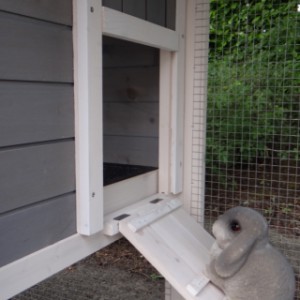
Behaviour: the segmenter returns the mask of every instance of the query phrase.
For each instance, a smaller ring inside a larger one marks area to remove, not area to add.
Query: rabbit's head
[[[225,278],[230,277],[233,275],[243,266],[252,250],[257,244],[262,244],[268,242],[268,228],[267,223],[264,217],[253,209],[242,207],[235,207],[223,213],[213,225],[213,233],[216,239],[216,242],[222,251],[215,261],[215,270],[219,276]]]

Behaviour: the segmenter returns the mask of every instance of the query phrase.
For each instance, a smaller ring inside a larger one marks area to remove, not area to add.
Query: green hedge
[[[249,1],[242,4],[236,1],[214,0],[211,3],[211,24],[208,90],[207,139],[207,166],[211,168],[217,161],[225,166],[233,166],[237,164],[247,164],[254,161],[257,157],[264,159],[269,157],[281,159],[298,159],[299,153],[300,103],[300,39],[299,16],[296,1]]]

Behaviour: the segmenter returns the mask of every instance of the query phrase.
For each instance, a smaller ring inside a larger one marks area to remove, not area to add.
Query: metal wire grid
[[[211,0],[209,57],[208,72],[208,98],[206,107],[203,100],[206,96],[206,80],[202,73],[205,69],[205,19],[208,15],[208,5],[200,1],[196,11],[199,28],[196,28],[195,61],[195,82],[194,97],[193,170],[192,213],[202,220],[195,199],[205,197],[205,222],[208,229],[219,214],[236,205],[248,206],[257,209],[266,217],[269,223],[271,240],[289,259],[293,265],[298,279],[296,299],[300,299],[300,143],[299,135],[300,121],[300,96],[299,29],[300,12],[296,1],[270,1],[271,10],[257,4],[263,1],[219,1]],[[201,162],[206,141],[206,158],[205,195],[201,194],[201,181],[204,177]],[[206,129],[206,140],[203,133]],[[213,16],[214,11],[219,14]],[[203,123],[206,117],[207,123]]]
[[[204,191],[205,181],[205,151],[206,119],[207,80],[208,62],[209,21],[209,0],[197,0],[195,4],[195,21],[194,38],[195,42],[194,49],[194,72],[193,95],[192,133],[192,173],[191,178],[192,182],[191,195],[191,215],[195,217],[200,223],[204,223],[204,199],[205,195]]]

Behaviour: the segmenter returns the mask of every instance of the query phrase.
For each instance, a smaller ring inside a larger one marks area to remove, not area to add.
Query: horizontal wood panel
[[[11,80],[41,81],[62,82],[73,82],[73,61],[72,38],[72,32],[71,28],[50,23],[47,23],[19,16],[12,15],[7,13],[0,12],[0,34],[1,38],[0,57],[0,79]]]
[[[147,1],[147,20],[153,23],[157,24],[161,26],[165,26],[166,24],[166,2],[162,0],[150,0],[152,1]]]
[[[102,0],[102,5],[110,8],[115,9],[119,11],[122,11],[122,0]]]
[[[104,69],[103,76],[103,89],[104,93],[103,98],[104,102],[137,102],[135,103],[144,102],[158,102],[159,94],[159,67],[137,67],[135,68],[114,68]]]
[[[123,0],[123,12],[141,19],[146,19],[146,0]]]
[[[49,21],[68,25],[72,25],[72,0],[38,0],[40,1],[32,0],[0,0],[0,10],[2,10],[27,16],[40,19]]]
[[[73,140],[64,142],[6,150],[0,151],[0,189],[1,193],[0,204],[0,213],[1,213],[46,199],[70,192],[75,190],[75,148]]]
[[[138,165],[147,166],[158,167],[158,138],[129,137],[111,136],[104,136],[104,162],[120,163]]]
[[[25,209],[18,210],[1,216],[0,219],[0,267],[22,257],[74,234],[76,233],[76,207],[75,194],[71,194],[66,196],[61,197],[48,201],[43,202]]]
[[[0,82],[0,147],[19,144],[74,137],[74,110],[73,89],[73,85],[36,84],[32,83],[8,82]]]
[[[104,134],[107,135],[144,136],[145,137],[158,137],[158,103],[105,103],[103,107],[103,126]]]
[[[120,68],[123,67],[146,66],[158,66],[159,58],[159,54],[158,50],[150,47],[130,42],[124,41],[118,39],[107,37],[103,37],[103,68],[114,67]]]

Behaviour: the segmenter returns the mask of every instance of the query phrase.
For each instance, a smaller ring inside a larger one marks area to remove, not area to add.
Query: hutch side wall
[[[72,0],[21,1],[15,0],[0,0],[0,35],[1,39],[0,56],[0,193],[0,266],[4,265],[76,233],[75,178],[74,115],[73,80],[72,12]]]

